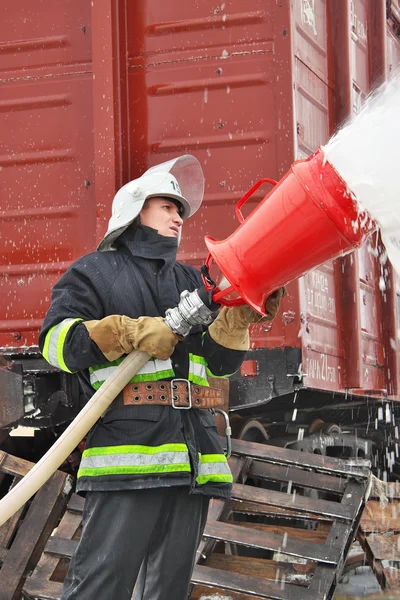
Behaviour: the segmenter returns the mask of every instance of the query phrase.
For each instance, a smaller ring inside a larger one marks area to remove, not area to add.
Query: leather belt
[[[221,390],[215,388],[202,386],[194,384],[185,379],[174,379],[170,381],[144,382],[137,382],[128,384],[123,390],[123,405],[169,405],[176,409],[204,408],[205,409],[213,408],[222,404]]]

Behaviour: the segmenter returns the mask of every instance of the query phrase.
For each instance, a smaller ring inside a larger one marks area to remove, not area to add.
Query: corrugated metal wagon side
[[[0,233],[2,241],[0,340],[0,346],[18,348],[37,344],[36,334],[50,301],[51,288],[71,262],[83,253],[93,248],[94,242],[96,209],[93,182],[93,105],[90,14],[90,3],[53,2],[38,15],[31,3],[19,0],[7,5],[0,26],[2,63],[0,74],[2,81],[0,120],[3,140],[0,161],[0,179],[2,203],[0,214]]]

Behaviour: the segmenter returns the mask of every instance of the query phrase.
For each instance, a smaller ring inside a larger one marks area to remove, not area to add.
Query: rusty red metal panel
[[[371,87],[381,82],[386,78],[387,46],[387,8],[385,0],[378,0],[377,2],[368,2],[368,41],[370,61],[370,66],[369,70]]]
[[[370,88],[369,66],[368,43],[368,22],[367,18],[368,0],[353,0],[350,2],[351,16],[351,72],[353,81],[352,98],[353,112],[358,112]]]
[[[329,67],[329,25],[327,8],[325,0],[317,2],[304,1],[295,3],[292,17],[293,39],[293,49],[295,65],[294,79],[295,87],[295,104],[298,148],[295,158],[305,158],[328,139],[330,134],[330,105],[333,99],[332,90],[333,84]]]
[[[240,372],[241,376],[246,377],[255,377],[258,373],[258,362],[255,360],[244,360],[240,368]]]
[[[293,24],[295,33],[294,37],[295,55],[304,65],[325,83],[331,86],[333,86],[332,75],[328,68],[329,40],[329,22],[327,18],[327,4],[326,0],[303,0],[294,3],[293,10]]]
[[[362,338],[362,387],[369,390],[377,390],[387,393],[387,387],[384,375],[385,356],[382,326],[382,313],[381,309],[382,293],[379,286],[382,275],[377,261],[376,242],[376,236],[374,236],[369,243],[358,252],[360,286],[359,290],[361,313],[360,325]]]
[[[400,362],[399,351],[398,318],[396,284],[396,274],[393,268],[390,264],[385,264],[386,273],[384,278],[385,284],[385,289],[382,297],[383,301],[382,306],[382,327],[384,344],[385,360],[385,376],[387,389],[389,398],[394,399],[398,399],[400,376]]]
[[[339,294],[340,290],[338,283],[338,272],[339,266],[338,261],[331,261],[306,275],[303,282],[306,299],[306,320],[302,330],[303,362],[305,375],[305,384],[309,387],[322,389],[337,390],[343,386],[344,360],[343,339],[341,333],[341,310]]]
[[[90,3],[74,0],[66,3],[61,0],[38,6],[23,0],[16,0],[3,8],[0,26],[0,52],[3,58],[1,65],[0,128],[5,133],[0,154],[2,203],[0,213],[0,236],[2,240],[2,259],[0,269],[0,346],[24,347],[37,344],[37,331],[50,300],[51,287],[70,262],[94,246],[95,207],[93,187],[92,93]]]
[[[366,45],[364,21],[360,20],[359,13],[363,6],[358,6],[356,11],[354,3],[338,3],[333,10],[338,9],[340,4],[340,12],[336,12],[334,47],[338,49],[340,56],[334,56],[335,70],[335,117],[336,128],[353,115],[359,109],[367,89],[362,90],[357,78],[356,58],[359,62],[366,56],[365,51]],[[340,287],[340,296],[343,319],[341,326],[343,332],[344,370],[343,387],[347,389],[360,388],[362,384],[362,355],[361,322],[361,309],[358,290],[359,284],[359,267],[357,259],[357,253],[353,253],[340,261],[341,274]],[[364,80],[366,79],[367,63],[364,63]]]

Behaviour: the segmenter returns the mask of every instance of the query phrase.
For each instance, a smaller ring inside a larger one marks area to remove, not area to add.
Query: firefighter
[[[89,433],[77,477],[77,491],[86,494],[82,534],[65,581],[61,600],[130,600],[134,589],[134,600],[186,600],[196,553],[205,525],[210,498],[230,498],[232,477],[210,409],[221,401],[218,392],[209,386],[208,375],[224,377],[238,370],[249,345],[248,326],[261,317],[247,306],[223,308],[208,329],[197,325],[184,340],[179,339],[163,321],[166,309],[177,306],[182,290],[192,291],[202,285],[200,273],[192,267],[176,262],[182,223],[200,207],[204,187],[200,165],[194,157],[186,156],[151,169],[119,190],[114,198],[108,231],[96,251],[77,260],[54,287],[51,304],[38,340],[44,356],[49,363],[69,373],[76,373],[88,400],[129,352],[135,349],[149,353],[151,358],[116,399]],[[275,317],[282,292],[267,299],[268,319]]]

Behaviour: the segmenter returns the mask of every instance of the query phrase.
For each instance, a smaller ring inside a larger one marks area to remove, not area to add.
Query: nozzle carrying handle
[[[241,212],[241,208],[253,194],[262,184],[267,182],[275,186],[278,182],[274,180],[269,178],[263,178],[253,185],[246,193],[238,202],[235,208],[235,212],[238,219],[240,223],[243,223],[245,219]]]
[[[218,286],[216,286],[209,276],[210,267],[213,260],[211,253],[209,253],[206,260],[202,274],[203,281],[206,292],[211,292],[212,296],[212,301],[217,304],[221,304],[228,307],[246,304],[245,300],[239,296],[238,298],[228,299],[225,297],[229,294],[234,291],[234,286],[231,285],[221,290]],[[256,182],[238,202],[235,208],[236,215],[240,223],[243,223],[245,219],[241,212],[241,208],[260,186],[264,183],[269,183],[274,186],[278,183],[270,178],[264,178]],[[213,240],[213,238],[208,237],[208,239]]]
[[[232,285],[225,287],[221,290],[211,279],[209,275],[209,271],[213,260],[211,253],[209,253],[205,262],[204,268],[202,268],[202,276],[204,287],[207,293],[212,293],[212,302],[216,305],[221,304],[225,306],[235,306],[245,304],[245,301],[240,297],[229,300],[225,298],[225,296],[235,290]]]

